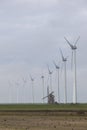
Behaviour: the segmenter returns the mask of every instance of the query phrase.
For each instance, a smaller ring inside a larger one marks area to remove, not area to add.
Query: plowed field
[[[60,111],[62,112],[56,111],[0,111],[0,130],[87,130],[87,113],[86,113],[83,111],[78,111],[74,112],[70,111]]]

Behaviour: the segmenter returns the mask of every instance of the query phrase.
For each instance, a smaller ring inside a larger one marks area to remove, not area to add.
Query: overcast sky
[[[19,103],[24,101],[28,102],[32,102],[32,92],[31,83],[29,75],[31,74],[35,79],[34,85],[35,89],[34,88],[35,98],[35,102],[42,102],[42,92],[41,75],[43,71],[45,78],[45,95],[47,95],[48,74],[47,65],[48,63],[50,68],[53,72],[52,79],[52,83],[53,89],[55,96],[56,101],[57,99],[57,86],[55,82],[56,78],[55,68],[52,62],[54,59],[58,63],[61,59],[59,48],[61,48],[65,56],[68,56],[67,67],[67,90],[68,102],[72,102],[72,83],[71,60],[71,51],[64,38],[64,35],[73,45],[78,36],[80,36],[77,46],[78,46],[77,53],[77,80],[78,98],[78,102],[87,102],[87,58],[86,59],[87,51],[87,1],[85,0],[14,0],[0,0],[0,103],[15,102],[17,101],[17,94],[19,95],[18,97]],[[64,100],[64,91],[63,76],[63,72],[60,77],[60,94],[61,102],[65,101]]]

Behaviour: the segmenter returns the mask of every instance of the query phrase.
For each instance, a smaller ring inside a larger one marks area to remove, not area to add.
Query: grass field
[[[87,110],[87,104],[0,104],[0,110]]]

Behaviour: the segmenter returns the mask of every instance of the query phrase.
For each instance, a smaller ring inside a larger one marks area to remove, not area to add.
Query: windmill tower
[[[48,100],[48,104],[54,104],[55,102],[55,101],[53,93],[54,93],[53,90],[50,94],[49,91],[49,85],[47,88],[47,96],[43,97],[43,99],[47,98]]]
[[[73,102],[74,104],[77,103],[77,80],[76,67],[76,52],[77,46],[76,46],[78,41],[80,37],[81,36],[79,36],[76,41],[74,45],[72,44],[64,37],[70,47],[72,51],[72,55],[73,65]]]
[[[61,49],[60,50],[60,51],[63,63],[64,63],[64,86],[65,84],[64,89],[64,93],[65,99],[65,103],[67,103],[67,86],[66,73],[66,67],[67,57],[64,57],[64,56]]]
[[[54,60],[53,62],[57,72],[57,76],[58,82],[57,81],[58,89],[58,103],[60,103],[60,95],[59,82],[59,70],[60,68],[55,62]]]

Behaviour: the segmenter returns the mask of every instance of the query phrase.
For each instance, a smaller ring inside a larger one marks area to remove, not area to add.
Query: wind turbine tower
[[[59,71],[60,67],[54,62],[56,61],[53,61],[54,64],[57,72],[57,76],[58,82],[57,81],[58,89],[58,103],[60,103],[60,93],[59,89],[60,91],[59,86]]]
[[[8,88],[9,92],[9,103],[12,103],[12,97],[11,92],[12,94],[11,90],[12,84],[10,81],[8,81],[9,85],[9,90]]]
[[[60,50],[60,51],[63,63],[64,63],[64,86],[65,84],[64,90],[65,88],[64,92],[65,94],[64,93],[65,97],[65,105],[67,102],[67,87],[66,74],[66,67],[67,57],[64,57],[64,56],[61,49]]]
[[[43,98],[44,96],[44,76],[42,74],[41,79],[42,77],[42,81],[43,93]],[[43,104],[44,102],[44,97],[43,99]]]
[[[20,84],[18,79],[15,83],[17,87],[17,96],[16,94],[17,100],[17,105],[19,102],[19,86]]]
[[[23,89],[24,97],[23,95],[24,99],[24,103],[26,103],[26,90],[25,86],[26,88],[27,79],[23,77],[22,79],[23,83],[23,87],[24,91]]]
[[[33,78],[30,76],[32,87],[32,94],[33,104],[34,102],[34,78]]]
[[[50,87],[52,93],[52,75],[53,71],[50,71],[49,66],[48,67],[47,65],[49,74],[50,80]]]
[[[79,36],[76,41],[74,45],[69,42],[65,36],[64,39],[66,40],[72,51],[72,55],[73,65],[73,103],[76,104],[77,102],[77,80],[76,67],[76,52],[77,46],[76,46],[78,41],[80,37],[81,36]]]

